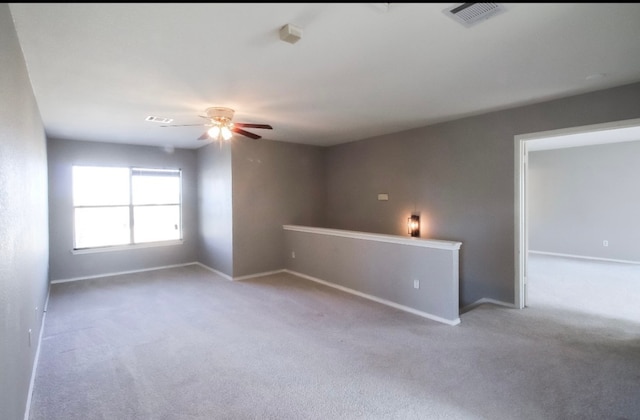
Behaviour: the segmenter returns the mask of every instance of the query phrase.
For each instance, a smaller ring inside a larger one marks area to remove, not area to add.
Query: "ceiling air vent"
[[[482,21],[501,13],[505,11],[505,7],[498,3],[464,3],[442,10],[445,14],[466,27],[470,27]]]
[[[165,123],[169,123],[173,121],[173,119],[161,117],[153,116],[149,116],[144,120],[152,122]]]

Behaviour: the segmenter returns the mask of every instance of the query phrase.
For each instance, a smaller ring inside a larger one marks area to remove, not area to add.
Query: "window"
[[[182,240],[181,215],[181,169],[160,169],[116,167],[72,166],[74,218],[74,249],[82,249],[178,240]]]

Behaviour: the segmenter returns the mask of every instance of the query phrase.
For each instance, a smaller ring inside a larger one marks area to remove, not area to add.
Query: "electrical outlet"
[[[413,282],[413,286],[415,289],[419,289],[420,285],[420,281],[418,279],[414,279]]]
[[[292,251],[291,254],[291,258],[295,259],[296,258],[295,253],[295,251]]]
[[[608,244],[608,240],[603,240],[603,245],[604,247],[608,247],[609,243]]]

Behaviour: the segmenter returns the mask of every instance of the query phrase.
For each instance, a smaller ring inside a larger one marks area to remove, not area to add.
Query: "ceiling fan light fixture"
[[[232,131],[233,125],[230,121],[226,121],[221,119],[215,121],[215,123],[207,132],[207,133],[211,139],[218,140],[224,139],[223,140],[227,141],[231,139],[233,135]]]
[[[220,130],[220,133],[223,139],[226,140],[230,140],[232,136],[232,132],[228,125],[223,125]]]
[[[207,132],[209,136],[210,137],[217,140],[221,133],[221,130],[219,126],[217,125],[215,125],[211,127]]]

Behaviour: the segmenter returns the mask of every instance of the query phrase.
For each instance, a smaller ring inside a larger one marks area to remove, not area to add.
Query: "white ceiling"
[[[196,124],[204,122],[200,117],[209,106],[226,106],[237,110],[233,121],[272,124],[273,130],[251,129],[265,139],[319,145],[332,145],[395,132],[495,110],[569,96],[640,81],[640,3],[504,3],[506,11],[468,28],[442,13],[457,3],[13,3],[9,4],[47,134],[56,138],[189,148],[197,148],[207,143],[196,140],[206,127],[163,128],[157,123],[144,121],[149,116],[172,118],[174,124]],[[287,23],[303,28],[303,38],[293,45],[280,40],[278,30]]]

